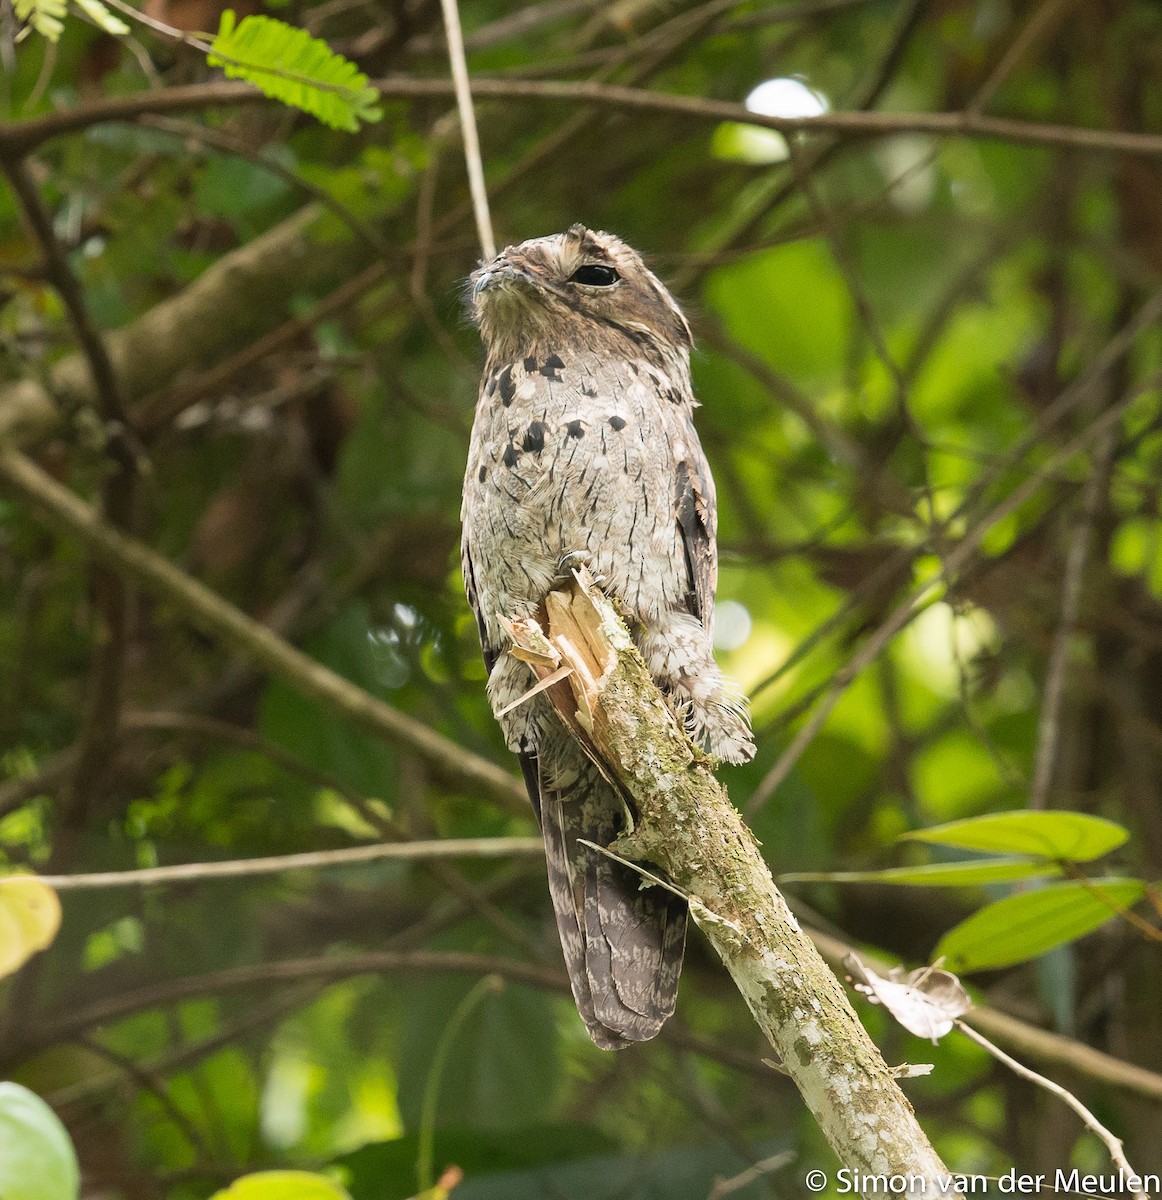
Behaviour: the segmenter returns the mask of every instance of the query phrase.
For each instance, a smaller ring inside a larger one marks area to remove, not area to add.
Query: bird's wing
[[[680,444],[685,448],[675,463],[675,487],[674,498],[676,518],[681,531],[691,589],[688,606],[692,614],[700,619],[704,627],[709,631],[712,624],[717,577],[716,533],[717,529],[716,495],[709,467],[688,414],[682,414],[683,435]]]

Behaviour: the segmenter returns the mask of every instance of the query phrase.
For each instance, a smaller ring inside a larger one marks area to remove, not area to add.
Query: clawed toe
[[[593,555],[587,550],[575,550],[562,555],[558,562],[557,569],[557,578],[565,583],[572,580],[574,572],[581,568],[590,569]],[[594,580],[600,588],[603,582],[603,577],[594,575]]]

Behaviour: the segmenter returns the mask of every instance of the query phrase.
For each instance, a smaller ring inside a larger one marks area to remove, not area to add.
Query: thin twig
[[[147,115],[140,117],[137,124],[186,141],[194,141],[216,150],[242,158],[258,166],[294,188],[310,196],[324,206],[354,234],[389,265],[394,264],[398,256],[398,249],[391,245],[371,226],[323,187],[312,182],[271,156],[218,129],[166,117]]]
[[[769,1175],[787,1165],[794,1159],[795,1155],[790,1151],[785,1151],[762,1160],[736,1175],[727,1179],[717,1179],[706,1200],[721,1200],[730,1195]]]
[[[1096,524],[1109,482],[1117,436],[1117,428],[1110,428],[1097,444],[1083,493],[1080,519],[1074,530],[1067,553],[1060,614],[1048,662],[1038,727],[1034,772],[1027,807],[1036,810],[1047,808],[1060,739],[1060,722],[1071,644],[1077,628],[1083,583],[1093,543]]]
[[[1057,471],[1115,425],[1133,402],[1146,392],[1158,386],[1162,373],[1157,373],[1110,408],[1048,460],[1045,465],[975,522],[944,560],[942,575],[919,586],[896,608],[847,664],[836,673],[822,700],[757,788],[747,806],[748,812],[764,804],[785,780],[803,753],[812,742],[848,687],[876,658],[898,633],[926,608],[938,601],[947,585],[975,554],[985,536],[997,523],[1016,510],[1036,492],[1046,473]]]
[[[129,446],[127,419],[122,391],[107,345],[91,316],[83,289],[54,230],[51,216],[22,158],[0,161],[45,260],[49,277],[63,303],[92,380],[97,411],[107,436],[110,468],[101,484],[101,505],[104,517],[114,528],[127,528],[133,511],[137,473],[136,456]],[[76,824],[108,771],[111,749],[115,745],[123,693],[125,661],[132,617],[132,599],[123,577],[99,562],[92,571],[92,652],[74,772],[67,786],[60,811],[63,825]],[[60,841],[53,852],[62,853]]]
[[[955,111],[938,112],[834,111],[811,117],[778,117],[752,112],[742,104],[588,81],[512,80],[475,76],[471,82],[474,96],[509,101],[532,99],[564,104],[590,104],[614,109],[674,115],[712,123],[731,121],[786,133],[829,134],[860,138],[878,138],[901,133],[918,133],[941,137],[964,137],[1033,146],[1071,148],[1086,151],[1162,158],[1162,135],[1122,130],[1107,130]],[[0,158],[10,159],[29,152],[50,138],[81,131],[101,122],[133,120],[145,113],[180,112],[217,107],[271,103],[251,85],[229,81],[172,88],[118,97],[5,124],[0,130]],[[373,82],[380,96],[389,99],[444,97],[456,95],[452,81],[398,76]]]
[[[1043,37],[1068,14],[1077,0],[1046,0],[1036,9],[981,85],[966,107],[967,112],[980,113],[985,109],[997,92],[1037,41]]]
[[[225,878],[236,878],[389,860],[412,860],[467,857],[488,858],[543,854],[543,839],[522,836],[427,840],[401,843],[387,843],[332,850],[247,859],[185,864],[112,872],[37,876],[40,881],[59,890],[70,890],[186,883]]]
[[[496,256],[495,238],[493,233],[474,110],[458,9],[456,0],[441,0],[441,5],[456,99],[458,108],[472,203],[484,261],[488,261]]]
[[[0,479],[45,518],[52,527],[81,538],[88,548],[118,569],[174,603],[202,630],[226,641],[307,696],[333,708],[381,736],[422,756],[451,781],[523,814],[528,810],[523,785],[505,770],[468,751],[416,719],[388,705],[302,652],[142,543],[109,526],[86,503],[17,451],[0,449]]]
[[[954,1023],[959,1031],[1017,1074],[1057,1096],[1079,1116],[1087,1128],[1097,1136],[1105,1145],[1113,1163],[1124,1175],[1123,1183],[1137,1200],[1150,1200],[1141,1187],[1141,1176],[1133,1170],[1125,1156],[1122,1142],[1100,1122],[1086,1106],[1065,1088],[1014,1059],[960,1019],[956,1019]]]
[[[173,1124],[183,1135],[196,1154],[209,1164],[218,1165],[220,1161],[193,1120],[178,1106],[164,1084],[157,1078],[152,1070],[88,1035],[81,1035],[75,1040],[88,1051],[107,1060],[141,1088],[151,1094]]]

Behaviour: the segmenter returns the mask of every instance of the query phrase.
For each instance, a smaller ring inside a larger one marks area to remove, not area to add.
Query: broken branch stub
[[[616,610],[585,571],[577,571],[573,581],[548,595],[542,619],[509,622],[514,654],[529,664],[540,682],[557,675],[544,689],[560,718],[586,752],[630,801],[636,826],[610,848],[629,861],[655,864],[690,901],[691,913],[729,971],[759,1025],[779,1054],[842,1164],[866,1174],[906,1175],[950,1198],[958,1194],[905,1098],[848,1001],[843,988],[799,927],[773,881],[755,840],[713,774],[713,762],[695,748],[652,680]]]

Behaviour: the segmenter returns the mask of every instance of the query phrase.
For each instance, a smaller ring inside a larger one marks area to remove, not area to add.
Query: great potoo
[[[744,701],[722,676],[713,658],[711,636],[717,571],[715,490],[693,423],[689,326],[672,297],[634,250],[615,236],[575,225],[565,233],[510,246],[471,276],[472,310],[487,352],[464,483],[462,560],[466,592],[476,615],[488,670],[488,694],[511,749],[519,754],[530,796],[545,838],[550,891],[576,1005],[595,1044],[610,1050],[653,1037],[674,1009],[687,923],[686,903],[667,890],[641,887],[638,874],[578,844],[579,838],[607,846],[624,828],[624,803],[563,729],[543,695],[512,707],[535,683],[529,667],[511,656],[501,618],[534,617],[548,592],[582,562],[631,618],[632,632],[654,679],[697,741],[711,754],[733,763],[754,754]]]

